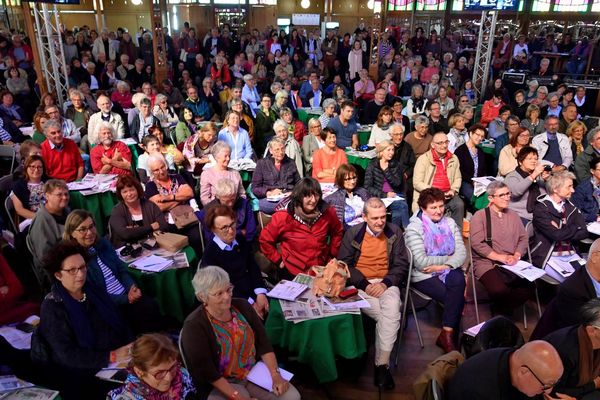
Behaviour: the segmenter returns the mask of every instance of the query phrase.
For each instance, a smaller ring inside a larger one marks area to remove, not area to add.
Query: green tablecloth
[[[310,113],[305,110],[306,109],[298,108],[297,110],[298,116],[298,120],[302,121],[306,126],[311,118],[317,118],[317,120],[320,116],[320,114]]]
[[[495,156],[495,147],[483,146],[479,145],[478,147],[486,154],[490,155]]]
[[[139,157],[137,149],[137,145],[133,144],[129,144],[128,147],[131,153],[132,157],[131,163],[133,172],[135,173],[137,169],[138,161],[138,157]]]
[[[295,324],[284,319],[278,299],[270,301],[270,309],[265,326],[267,334],[273,345],[283,347],[298,355],[298,360],[309,365],[321,382],[328,382],[335,381],[338,376],[335,360],[336,356],[348,359],[358,358],[367,351],[361,315],[339,315]]]
[[[182,322],[193,309],[195,305],[195,295],[191,282],[197,268],[197,258],[193,249],[189,246],[183,249],[188,258],[189,268],[175,269],[167,270],[156,273],[144,273],[131,267],[129,271],[143,294],[151,296],[156,300],[162,313],[173,317]]]
[[[366,131],[359,130],[357,133],[358,135],[359,143],[360,145],[364,145],[368,144],[371,132],[370,130]]]
[[[76,209],[85,209],[93,215],[97,231],[100,236],[104,236],[106,229],[107,221],[114,207],[118,202],[115,194],[111,192],[107,192],[85,196],[78,191],[70,191],[70,199],[69,203],[71,210]]]
[[[367,166],[368,166],[372,159],[358,157],[356,156],[350,155],[346,153],[348,160],[349,163],[352,164],[359,166],[363,169],[366,170]]]
[[[248,183],[252,181],[252,177],[253,171],[243,170],[239,170],[240,175],[244,184]]]

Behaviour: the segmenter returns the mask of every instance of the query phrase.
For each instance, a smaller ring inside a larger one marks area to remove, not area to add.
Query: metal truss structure
[[[478,46],[475,61],[473,78],[474,88],[478,92],[480,100],[484,96],[490,74],[490,68],[492,60],[492,53],[494,41],[497,17],[498,11],[483,11],[481,17],[481,23],[477,42]]]
[[[68,98],[68,74],[64,54],[63,43],[61,39],[61,34],[58,9],[56,5],[33,2],[31,8],[34,15],[36,36],[42,71],[48,92],[55,94],[60,105]]]

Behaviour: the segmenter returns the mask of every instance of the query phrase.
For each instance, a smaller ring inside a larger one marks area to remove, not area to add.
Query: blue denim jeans
[[[409,211],[408,206],[405,200],[397,200],[390,204],[390,206],[386,209],[391,213],[392,223],[404,229],[408,226],[409,222]]]

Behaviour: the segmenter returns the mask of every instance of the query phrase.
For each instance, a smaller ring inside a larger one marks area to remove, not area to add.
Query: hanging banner
[[[305,26],[310,25],[319,26],[320,24],[320,14],[292,14],[292,24],[295,25],[300,25]]]

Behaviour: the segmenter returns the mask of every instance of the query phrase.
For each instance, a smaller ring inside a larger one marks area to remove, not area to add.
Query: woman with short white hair
[[[228,167],[231,157],[231,148],[225,141],[219,141],[212,147],[212,154],[216,162],[215,166],[208,169],[204,169],[201,175],[200,182],[201,189],[200,192],[200,198],[203,205],[205,205],[212,201],[215,197],[215,193],[214,188],[218,180],[225,178],[232,180],[235,184],[240,197],[246,197],[245,191],[242,184],[242,180],[239,172]]]
[[[295,164],[298,172],[301,178],[304,176],[303,171],[302,151],[299,145],[292,135],[289,132],[289,126],[287,122],[282,119],[277,119],[273,125],[273,129],[275,132],[275,138],[280,138],[285,144],[285,153]],[[268,145],[264,154],[265,159],[270,153],[270,148]]]
[[[301,398],[297,390],[280,376],[276,357],[265,330],[263,323],[254,309],[245,299],[233,298],[234,288],[230,281],[228,273],[220,267],[207,266],[198,269],[192,282],[196,296],[201,304],[185,321],[181,334],[181,346],[190,367],[190,373],[200,392],[210,399],[219,400],[224,399],[297,400]],[[265,363],[272,376],[272,393],[246,380],[247,374],[258,360]]]
[[[175,126],[179,122],[179,118],[173,108],[173,107],[168,104],[168,99],[166,95],[162,94],[157,94],[154,107],[152,111],[154,116],[159,120],[162,127],[168,129]]]

